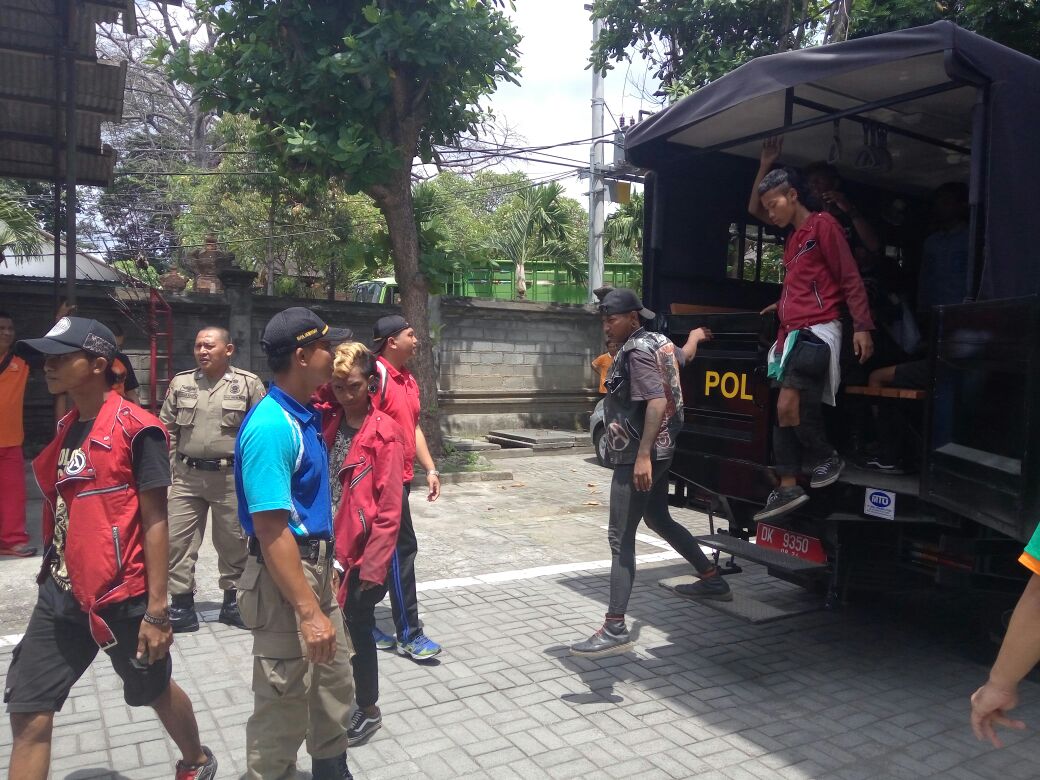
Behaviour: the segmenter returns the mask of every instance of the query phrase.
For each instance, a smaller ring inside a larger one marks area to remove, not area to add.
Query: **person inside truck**
[[[960,182],[948,182],[935,189],[932,200],[933,232],[926,238],[923,246],[917,298],[919,321],[929,321],[933,306],[962,303],[971,292],[967,276],[969,243],[968,224],[969,203],[967,185]],[[901,473],[905,471],[903,443],[907,428],[900,416],[901,410],[891,404],[881,404],[878,408],[878,453],[865,461],[868,468],[890,473]],[[871,387],[892,387],[923,390],[928,388],[929,370],[927,359],[918,359],[880,367],[871,371],[868,383]]]
[[[785,274],[779,302],[766,308],[763,313],[776,310],[779,320],[777,339],[769,351],[767,374],[780,389],[777,404],[777,422],[773,432],[774,468],[780,483],[770,494],[764,508],[754,516],[755,522],[781,516],[810,500],[796,479],[807,470],[810,476],[810,488],[819,489],[838,481],[845,464],[826,437],[821,404],[835,405],[835,394],[842,380],[839,361],[842,338],[841,309],[846,305],[853,321],[853,352],[861,365],[873,355],[873,322],[864,285],[839,221],[828,213],[811,210],[801,196],[809,190],[797,171],[787,168],[768,170],[764,149],[763,162],[753,187],[770,222],[782,230],[792,229],[784,248]]]
[[[967,185],[961,182],[947,182],[937,188],[933,195],[932,204],[933,232],[928,235],[923,244],[921,266],[918,280],[917,305],[919,319],[923,324],[929,321],[932,307],[936,306],[963,303],[970,293],[969,282],[967,278],[969,247],[969,193]]]

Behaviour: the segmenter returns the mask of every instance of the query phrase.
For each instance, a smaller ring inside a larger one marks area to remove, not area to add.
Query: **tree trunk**
[[[443,442],[439,418],[438,385],[433,352],[435,346],[429,329],[428,282],[419,269],[419,241],[413,206],[410,179],[406,176],[399,181],[376,188],[370,193],[386,219],[393,257],[396,280],[400,290],[403,315],[414,328],[419,341],[419,348],[409,367],[416,377],[422,398],[420,423],[432,455],[436,458],[443,453]]]
[[[518,298],[522,300],[526,298],[527,285],[526,281],[525,266],[522,261],[517,263],[516,268],[516,293]]]

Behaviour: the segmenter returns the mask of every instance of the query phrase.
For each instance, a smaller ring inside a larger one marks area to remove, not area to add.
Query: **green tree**
[[[731,0],[701,0],[682,4],[670,0],[595,0],[593,16],[604,21],[604,31],[592,48],[592,66],[606,69],[635,55],[648,62],[661,83],[662,93],[672,99],[681,97],[756,57],[789,49],[826,42],[830,3],[820,0],[746,0],[738,3]],[[860,37],[927,24],[944,18],[1035,57],[1040,55],[1040,4],[1030,0],[846,0],[846,7],[852,7],[847,22],[848,37]]]
[[[213,170],[182,166],[185,175],[173,177],[167,195],[177,214],[174,225],[179,243],[187,248],[200,246],[210,233],[227,242],[241,266],[259,272],[268,291],[299,295],[310,294],[306,280],[317,285],[322,279],[327,292],[348,287],[366,274],[366,261],[371,255],[371,245],[384,220],[367,196],[346,194],[336,181],[314,175],[281,176],[270,152],[263,146],[269,136],[253,121],[241,115],[224,115],[213,132],[221,153],[218,165]]]
[[[637,55],[650,64],[664,94],[676,99],[721,76],[754,57],[796,47],[819,32],[827,22],[822,10],[828,4],[822,0],[803,0],[795,6],[791,0],[742,0],[701,0],[695,3],[678,3],[671,0],[596,0],[592,16],[604,21],[603,33],[593,46],[592,59],[594,67],[610,69],[613,63]]]
[[[604,228],[605,252],[610,259],[621,260],[618,256],[625,249],[625,258],[632,256],[638,257],[642,250],[644,219],[644,197],[641,192],[632,195],[628,203],[622,204],[606,219]]]
[[[6,191],[0,190],[0,263],[6,263],[6,252],[22,257],[40,254],[40,236],[37,224],[32,212],[22,206],[20,201]]]
[[[556,182],[546,185],[527,188],[502,207],[502,226],[490,237],[489,248],[504,261],[516,267],[516,296],[521,299],[526,298],[526,265],[533,261],[549,261],[565,269],[572,278],[579,282],[584,280],[585,268],[581,255],[576,252],[575,233],[578,227],[575,212],[569,207],[561,185]]]
[[[405,315],[416,326],[421,345],[414,369],[425,397],[424,422],[436,449],[440,444],[433,359],[429,348],[428,281],[419,268],[420,246],[412,199],[412,167],[415,157],[429,163],[437,145],[453,145],[464,132],[477,132],[483,115],[479,102],[494,91],[500,81],[517,81],[519,33],[495,0],[344,0],[335,3],[306,0],[208,0],[199,7],[218,37],[212,52],[193,52],[188,45],[169,51],[174,74],[194,87],[205,105],[224,112],[249,113],[268,129],[288,168],[336,178],[347,190],[369,194],[385,216]]]
[[[862,37],[888,31],[926,24],[945,19],[1034,57],[1040,57],[1040,6],[1033,0],[969,0],[956,2],[929,0],[885,0],[885,2],[868,3],[864,2],[854,5],[850,21],[850,37]]]

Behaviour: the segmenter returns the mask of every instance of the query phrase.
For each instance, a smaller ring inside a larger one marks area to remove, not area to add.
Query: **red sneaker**
[[[199,765],[188,765],[179,760],[176,766],[176,771],[175,780],[213,780],[216,776],[218,765],[217,761],[209,748],[203,745],[203,750],[207,758],[206,763]]]

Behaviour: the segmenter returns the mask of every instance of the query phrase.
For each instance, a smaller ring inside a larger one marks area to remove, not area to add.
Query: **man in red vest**
[[[125,702],[131,706],[151,706],[180,750],[175,780],[212,780],[218,765],[210,750],[201,745],[193,707],[185,692],[171,680],[172,666],[169,651],[173,636],[167,612],[168,538],[166,494],[170,481],[167,433],[158,419],[109,390],[113,380],[112,361],[116,354],[115,338],[108,328],[92,319],[64,317],[42,338],[19,341],[17,351],[23,357],[45,356],[44,375],[51,394],[67,393],[75,406],[58,424],[57,436],[32,463],[44,500],[43,539],[46,550],[40,575],[38,600],[7,672],[5,697],[13,734],[9,776],[21,780],[45,780],[48,774],[54,713],[60,710],[72,688],[102,648],[122,681]]]

